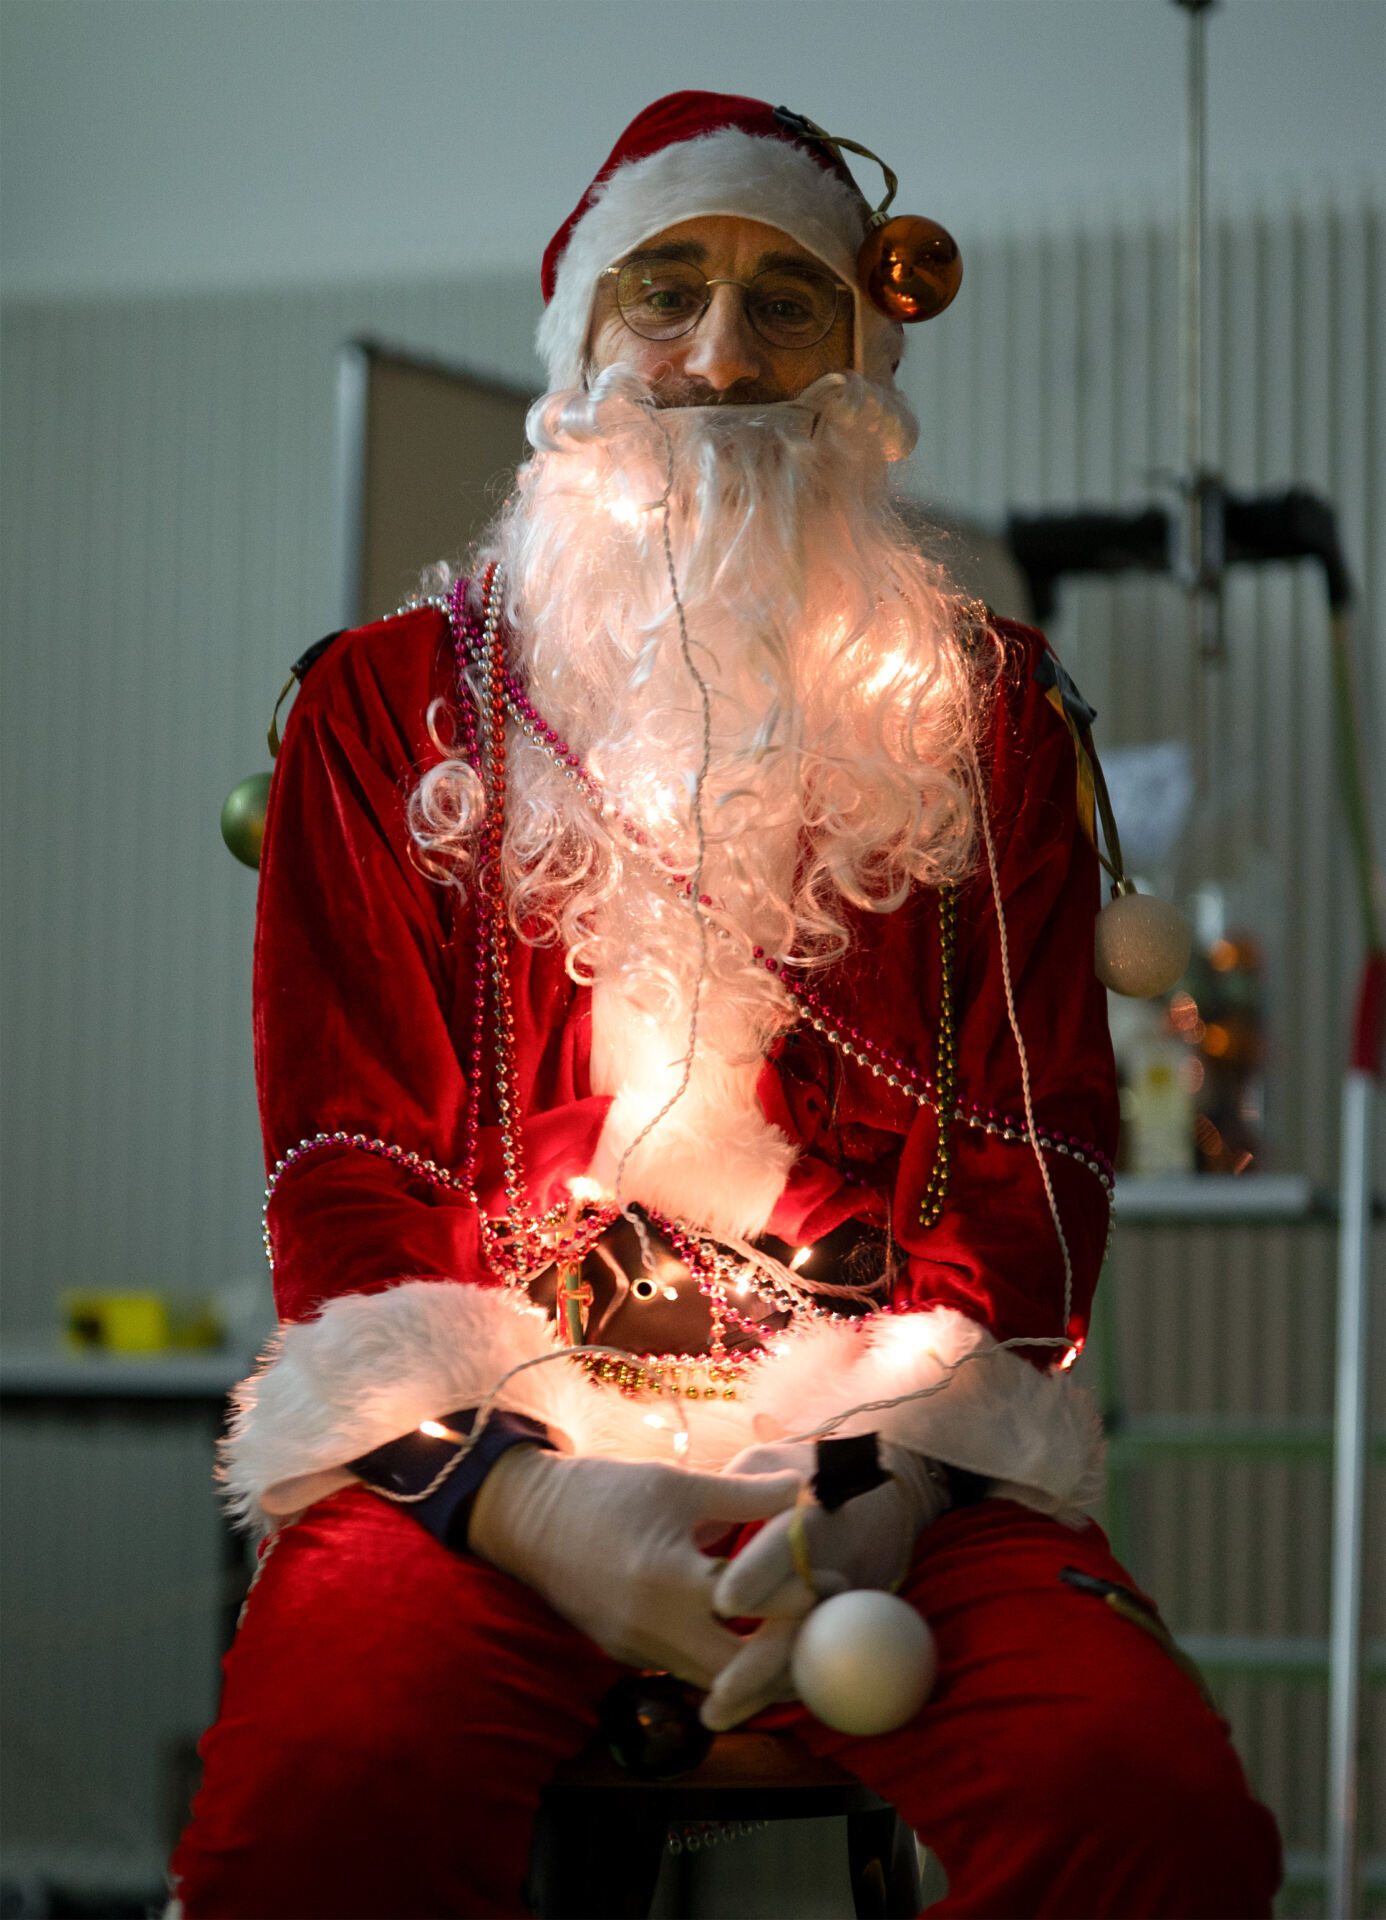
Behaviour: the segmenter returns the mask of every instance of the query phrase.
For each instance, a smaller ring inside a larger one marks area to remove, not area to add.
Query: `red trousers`
[[[203,1741],[204,1784],[172,1867],[188,1920],[519,1916],[531,1827],[541,1788],[555,1765],[589,1740],[601,1697],[622,1670],[523,1585],[479,1562],[450,1555],[403,1511],[354,1488],[318,1505],[275,1541],[226,1664],[222,1713]],[[932,1916],[1186,1916],[1191,1920],[1268,1914],[1280,1872],[1273,1817],[1251,1797],[1223,1725],[1155,1640],[1096,1598],[1058,1580],[1065,1564],[1125,1581],[1097,1527],[1076,1533],[1007,1502],[988,1502],[947,1515],[923,1532],[904,1594],[931,1621],[941,1653],[939,1687],[917,1718],[891,1735],[859,1739],[831,1732],[796,1706],[764,1716],[845,1765],[892,1803],[943,1863],[951,1890]]]

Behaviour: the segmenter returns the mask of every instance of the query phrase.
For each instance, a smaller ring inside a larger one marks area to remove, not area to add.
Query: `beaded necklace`
[[[932,1077],[837,1015],[817,990],[720,916],[716,902],[704,892],[695,901],[718,939],[739,941],[797,1005],[800,1021],[825,1038],[840,1055],[939,1115],[939,1135],[932,1172],[920,1206],[920,1225],[933,1226],[941,1214],[953,1158],[948,1123],[965,1125],[1015,1144],[1030,1138],[1024,1118],[957,1096],[955,977],[957,888],[938,888],[940,927],[940,1009],[934,1073]],[[484,628],[478,633],[462,602],[466,583],[459,581],[448,599],[429,602],[448,614],[453,637],[465,743],[472,754],[472,679],[481,678],[483,705],[488,685],[525,736],[572,781],[597,816],[627,843],[627,852],[672,891],[693,904],[690,879],[661,857],[643,828],[624,813],[568,745],[543,718],[498,654],[495,563],[483,578]],[[1079,1137],[1038,1128],[1035,1134],[1041,1149],[1071,1159],[1095,1175],[1110,1200],[1115,1168],[1098,1146]]]
[[[507,917],[502,864],[506,786],[505,719],[515,693],[505,666],[497,566],[493,561],[483,578],[484,620],[479,635],[469,626],[462,604],[462,582],[454,591],[448,610],[459,652],[459,691],[464,751],[482,782],[486,808],[478,842],[476,909],[479,960],[473,1003],[470,1097],[466,1125],[463,1186],[477,1205],[488,1262],[507,1284],[523,1288],[537,1269],[558,1268],[560,1306],[569,1317],[571,1344],[581,1344],[581,1311],[593,1297],[580,1278],[581,1258],[623,1211],[613,1202],[556,1208],[537,1220],[527,1211],[514,1070],[514,1014],[509,982]],[[688,1397],[735,1397],[735,1378],[755,1355],[728,1351],[727,1324],[760,1338],[756,1324],[736,1311],[728,1297],[729,1280],[799,1321],[827,1316],[785,1274],[784,1283],[767,1282],[764,1272],[743,1265],[714,1242],[645,1207],[649,1221],[681,1259],[710,1308],[707,1353],[660,1356],[653,1368],[667,1387]],[[481,1096],[489,1050],[507,1204],[503,1222],[489,1218],[477,1195]],[[647,1361],[628,1368],[606,1357],[587,1363],[594,1376],[631,1391],[648,1390],[652,1368]],[[467,665],[478,675],[475,701],[464,673]]]

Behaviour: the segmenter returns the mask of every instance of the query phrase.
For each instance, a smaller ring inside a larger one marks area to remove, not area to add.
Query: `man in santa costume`
[[[905,534],[886,487],[915,430],[896,383],[901,311],[858,260],[872,217],[836,146],[801,118],[741,97],[677,94],[637,118],[546,252],[540,344],[550,388],[529,419],[534,453],[469,581],[443,574],[411,610],[335,640],[304,679],[271,791],[256,950],[256,1045],[271,1184],[266,1219],[282,1333],[243,1395],[226,1471],[240,1507],[272,1529],[231,1655],[194,1820],[173,1864],[186,1916],[519,1914],[537,1798],[556,1764],[589,1741],[603,1696],[629,1668],[663,1668],[702,1689],[704,1722],[725,1729],[764,1712],[886,1796],[944,1863],[951,1915],[1249,1915],[1269,1912],[1279,1847],[1217,1720],[1083,1510],[1097,1494],[1100,1447],[1091,1407],[1070,1379],[1107,1238],[1116,1113],[1104,994],[1092,967],[1099,873],[1086,822],[1082,711],[1039,635],[986,617]],[[864,1738],[832,1730],[797,1703],[789,1665],[814,1602],[851,1587],[896,1588],[937,1636],[938,1686],[905,1725]]]

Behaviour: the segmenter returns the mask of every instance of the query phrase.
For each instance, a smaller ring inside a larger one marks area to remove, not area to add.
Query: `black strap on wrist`
[[[444,1435],[432,1435],[418,1428],[347,1463],[347,1468],[392,1503],[401,1505],[450,1551],[464,1553],[467,1549],[467,1532],[474,1500],[493,1464],[512,1446],[524,1443],[557,1450],[545,1424],[515,1412],[491,1411],[478,1442],[464,1453],[460,1443],[474,1428],[477,1410],[471,1407],[441,1416],[435,1423],[449,1431]]]
[[[827,1511],[835,1511],[853,1497],[874,1489],[890,1478],[879,1462],[879,1435],[874,1432],[845,1438],[820,1439],[816,1444],[817,1467],[811,1485],[819,1504]],[[942,1462],[933,1463],[943,1474],[949,1497],[949,1508],[962,1508],[980,1503],[987,1495],[992,1484],[991,1478]]]
[[[834,1512],[848,1501],[885,1483],[890,1477],[880,1464],[877,1432],[844,1437],[821,1439],[816,1443],[816,1467],[811,1486],[818,1503],[827,1511]]]

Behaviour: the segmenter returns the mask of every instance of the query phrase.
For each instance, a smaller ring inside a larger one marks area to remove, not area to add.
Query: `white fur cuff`
[[[1077,1522],[1101,1492],[1103,1444],[1098,1417],[1088,1394],[1063,1374],[1044,1374],[1015,1352],[1003,1350],[986,1330],[953,1310],[936,1308],[924,1312],[879,1315],[860,1323],[823,1323],[798,1338],[757,1371],[747,1406],[758,1441],[812,1432],[845,1409],[860,1407],[833,1430],[842,1436],[875,1430],[885,1439],[994,1481],[993,1491],[1066,1521]],[[872,1404],[906,1397],[891,1408]]]
[[[263,1357],[260,1370],[236,1390],[233,1426],[222,1451],[222,1476],[234,1511],[245,1521],[289,1517],[355,1479],[344,1464],[433,1418],[481,1402],[508,1369],[552,1349],[544,1316],[495,1289],[443,1281],[409,1281],[380,1294],[346,1296],[329,1302],[318,1319],[282,1328]],[[563,1397],[547,1377],[567,1370],[544,1366],[519,1375],[503,1399],[506,1407],[554,1425],[561,1445],[565,1434]]]
[[[1075,1521],[1100,1492],[1101,1437],[1089,1397],[1064,1375],[1043,1375],[960,1314],[947,1309],[816,1324],[752,1367],[735,1400],[670,1400],[595,1386],[582,1368],[562,1359],[545,1315],[505,1291],[458,1282],[418,1279],[377,1294],[345,1296],[328,1304],[318,1319],[281,1330],[256,1373],[237,1390],[234,1425],[222,1451],[222,1477],[234,1512],[246,1522],[280,1524],[355,1479],[345,1464],[429,1420],[483,1401],[513,1366],[550,1355],[509,1382],[497,1404],[545,1423],[559,1446],[575,1451],[718,1470],[747,1446],[809,1432],[845,1411],[839,1434],[878,1430],[883,1438],[991,1479],[998,1490],[1042,1512]],[[870,1404],[913,1395],[890,1409]]]
[[[344,1296],[328,1303],[316,1320],[284,1327],[264,1355],[260,1370],[237,1389],[232,1430],[222,1449],[221,1474],[233,1512],[247,1524],[282,1524],[356,1479],[345,1464],[439,1416],[482,1403],[506,1373],[526,1361],[547,1358],[548,1364],[529,1367],[506,1385],[496,1405],[543,1422],[561,1449],[717,1468],[753,1440],[745,1408],[737,1402],[689,1403],[687,1444],[677,1412],[657,1395],[629,1398],[613,1387],[598,1388],[555,1340],[547,1316],[506,1290],[443,1280],[411,1280],[377,1294]]]

